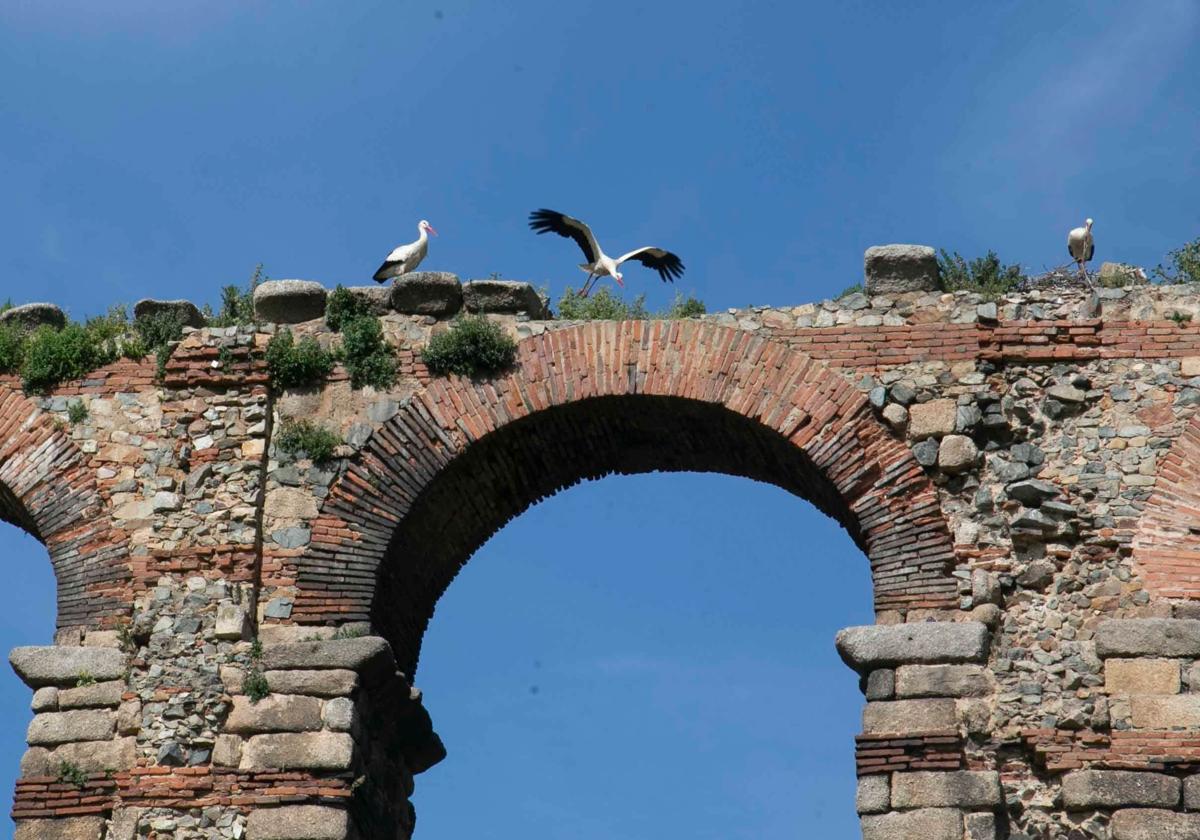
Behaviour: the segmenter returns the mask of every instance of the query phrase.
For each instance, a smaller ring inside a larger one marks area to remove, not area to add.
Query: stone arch
[[[1200,461],[1200,415],[1190,420],[1165,457],[1160,460],[1154,488],[1140,517],[1133,541],[1133,559],[1142,573],[1147,590],[1153,595],[1167,598],[1200,599],[1200,477],[1195,468]]]
[[[31,400],[11,388],[0,385],[0,519],[20,527],[44,543],[49,553],[56,579],[58,612],[57,623],[60,628],[94,626],[104,617],[129,612],[121,591],[129,577],[125,539],[111,531],[93,473],[87,467],[85,454],[55,425],[54,420]]]
[[[703,322],[591,322],[522,340],[515,369],[496,379],[478,382],[456,377],[433,381],[376,432],[331,492],[315,524],[310,549],[298,560],[295,620],[305,623],[370,619],[392,641],[402,668],[414,669],[422,635],[438,598],[470,555],[493,533],[534,502],[580,480],[610,474],[670,470],[718,471],[775,483],[808,500],[843,524],[871,562],[876,609],[945,608],[956,604],[952,542],[933,487],[907,447],[883,428],[853,384],[804,354],[754,334]]]

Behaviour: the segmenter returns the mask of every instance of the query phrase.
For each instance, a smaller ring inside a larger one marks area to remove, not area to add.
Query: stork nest
[[[1045,270],[1042,274],[1032,276],[1024,275],[1016,286],[1016,290],[1022,292],[1033,290],[1060,290],[1085,289],[1094,291],[1097,285],[1098,273],[1092,272],[1080,273],[1076,264],[1072,262]]]

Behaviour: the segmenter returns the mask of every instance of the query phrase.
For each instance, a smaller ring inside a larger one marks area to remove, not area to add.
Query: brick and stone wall
[[[153,360],[123,361],[43,395],[25,395],[14,378],[0,378],[0,516],[45,543],[59,583],[55,644],[13,651],[12,665],[32,690],[33,720],[12,807],[19,838],[325,840],[411,837],[413,778],[446,755],[414,680],[424,632],[439,596],[482,542],[531,503],[583,479],[653,470],[714,470],[773,483],[808,500],[844,526],[872,570],[876,624],[843,631],[836,644],[864,691],[863,729],[854,742],[863,837],[938,840],[1200,837],[1200,434],[1200,294],[1187,287],[1033,289],[994,300],[932,291],[906,278],[822,304],[727,311],[684,321],[574,323],[554,320],[528,285],[417,274],[391,288],[364,290],[398,355],[400,376],[390,390],[355,389],[340,367],[320,388],[278,389],[269,379],[264,350],[281,323],[328,346],[340,340],[322,321],[324,289],[298,282],[260,287],[258,327],[188,329],[159,377]],[[419,349],[461,309],[486,313],[520,341],[515,368],[492,378],[431,377]],[[323,425],[345,440],[327,463],[279,450],[276,431],[298,417]],[[86,420],[70,422],[73,402],[87,406]]]

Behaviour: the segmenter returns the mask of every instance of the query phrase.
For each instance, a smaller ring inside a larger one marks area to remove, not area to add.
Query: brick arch
[[[34,402],[11,388],[0,385],[0,519],[16,525],[42,541],[49,553],[57,583],[58,627],[95,626],[102,617],[129,612],[120,591],[129,577],[125,536],[113,533],[103,512],[103,502],[83,453]]]
[[[876,609],[954,606],[952,542],[932,486],[907,447],[880,425],[861,394],[845,379],[804,354],[752,333],[698,322],[608,322],[581,325],[522,340],[515,370],[497,379],[478,382],[456,377],[433,381],[375,433],[332,490],[313,529],[313,542],[297,563],[296,621],[309,623],[369,619],[390,638],[404,667],[414,669],[420,641],[438,598],[460,568],[488,537],[529,505],[578,481],[610,474],[670,470],[718,471],[774,483],[808,500],[843,524],[871,562]]]
[[[1196,471],[1200,460],[1200,415],[1188,423],[1167,454],[1160,462],[1154,488],[1146,504],[1133,539],[1133,560],[1142,573],[1146,588],[1152,595],[1169,598],[1200,599],[1200,474]]]

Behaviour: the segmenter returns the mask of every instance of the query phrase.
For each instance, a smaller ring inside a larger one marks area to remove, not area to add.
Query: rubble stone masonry
[[[679,321],[575,322],[548,320],[534,293],[485,284],[464,291],[440,275],[396,293],[368,290],[401,365],[391,390],[355,389],[339,367],[322,387],[278,390],[270,381],[263,352],[277,326],[188,329],[159,376],[152,359],[119,362],[45,395],[26,395],[14,378],[0,378],[0,517],[43,541],[57,576],[58,616],[54,645],[13,650],[11,664],[32,690],[33,717],[12,808],[20,840],[238,839],[335,840],[412,837],[414,777],[445,756],[414,679],[424,632],[442,591],[489,536],[535,501],[584,479],[655,470],[716,471],[773,483],[809,501],[844,526],[872,570],[876,625],[845,629],[835,642],[865,694],[862,730],[854,742],[863,838],[940,840],[1200,838],[1200,325],[1200,293],[1185,287],[1032,290],[989,301],[968,293],[900,292],[784,308],[750,308]],[[466,299],[519,339],[517,365],[491,378],[431,377],[419,350]],[[345,441],[327,463],[282,452],[274,441],[282,424],[300,417],[327,427]],[[322,297],[309,287],[294,308],[283,286],[269,296],[274,319],[308,318]],[[340,339],[319,318],[289,325],[329,346]],[[69,421],[73,402],[87,406],[86,419]]]

